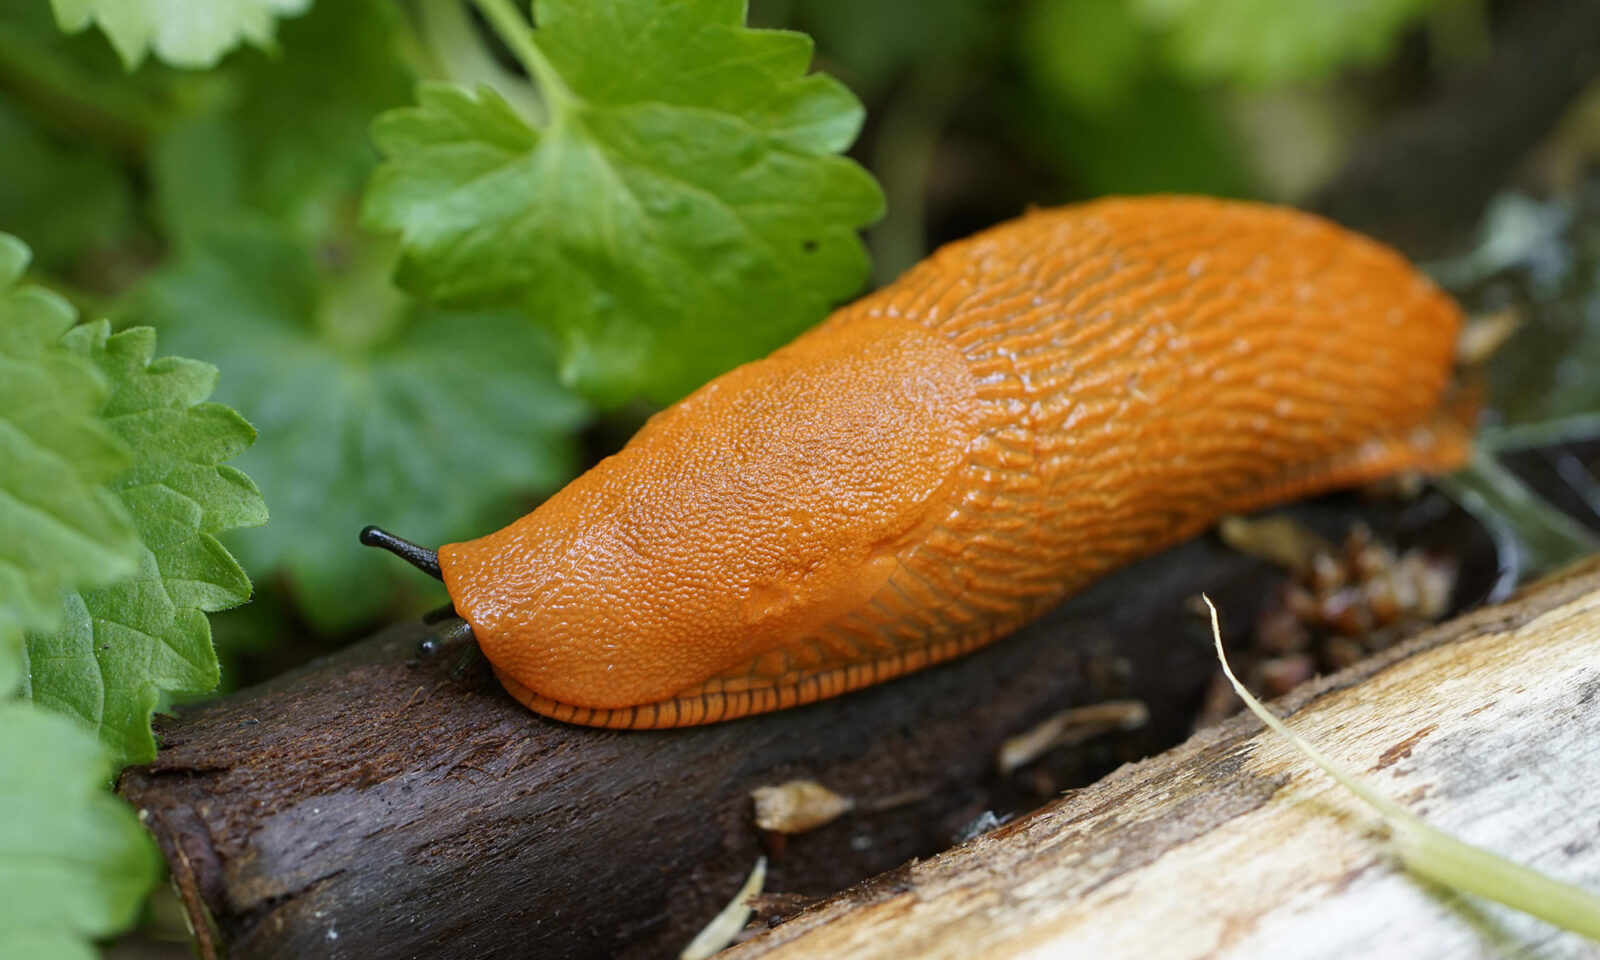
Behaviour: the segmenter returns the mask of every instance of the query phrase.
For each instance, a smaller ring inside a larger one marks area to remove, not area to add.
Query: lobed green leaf
[[[109,392],[108,380],[90,361],[58,344],[75,320],[74,311],[63,299],[41,288],[17,284],[30,256],[26,247],[14,238],[0,233],[0,697],[11,693],[21,672],[16,643],[24,631],[53,630],[61,620],[61,590],[81,585],[104,585],[132,572],[138,564],[138,547],[134,525],[124,505],[104,485],[130,463],[128,446],[99,417]]]
[[[386,113],[374,125],[373,136],[387,159],[371,181],[363,212],[369,225],[401,235],[400,285],[423,296],[448,303],[516,305],[556,332],[563,342],[563,378],[610,403],[642,390],[659,400],[670,400],[710,376],[779,345],[861,287],[868,264],[856,230],[882,214],[882,194],[868,174],[836,153],[850,144],[861,124],[861,106],[843,86],[823,75],[805,75],[812,47],[804,35],[744,28],[742,3],[725,0],[541,0],[534,8],[539,29],[527,31],[548,69],[536,70],[551,116],[542,127],[519,115],[495,91],[429,83],[418,89],[418,106]]]
[[[113,335],[105,322],[74,328],[64,342],[96,365],[113,387],[100,415],[133,454],[131,464],[109,485],[134,519],[140,543],[140,562],[134,574],[109,585],[66,594],[64,625],[59,631],[31,633],[27,639],[28,691],[36,702],[78,717],[95,730],[117,765],[152,760],[156,751],[149,720],[162,692],[197,693],[211,690],[220,679],[206,613],[247,601],[252,586],[240,566],[215,538],[223,530],[265,522],[266,508],[252,481],[237,470],[220,464],[244,451],[256,437],[253,428],[233,410],[205,401],[215,386],[218,371],[206,363],[172,357],[155,358],[155,331],[140,327]]]

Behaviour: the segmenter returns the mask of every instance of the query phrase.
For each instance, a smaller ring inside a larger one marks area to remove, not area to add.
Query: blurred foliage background
[[[237,462],[262,488],[272,521],[227,540],[258,586],[252,604],[214,619],[225,688],[262,678],[394,618],[443,602],[439,586],[356,544],[355,532],[373,522],[432,546],[499,527],[621,442],[671,390],[652,387],[651,366],[678,363],[666,342],[598,389],[562,350],[562,330],[528,323],[516,307],[423,303],[394,285],[397,240],[362,227],[362,199],[380,159],[369,132],[378,114],[412,104],[418,80],[487,81],[515,105],[534,95],[509,52],[468,7],[450,0],[345,0],[279,5],[276,29],[155,57],[92,29],[64,34],[45,0],[0,0],[0,227],[34,248],[33,279],[66,293],[86,315],[157,326],[163,350],[216,364],[223,372],[217,395],[257,426],[260,440]],[[816,40],[815,68],[839,79],[865,104],[865,125],[850,154],[883,184],[888,212],[866,233],[874,284],[887,282],[938,244],[1038,206],[1111,193],[1182,191],[1264,199],[1322,208],[1429,257],[1477,247],[1472,225],[1490,196],[1517,175],[1548,196],[1570,194],[1595,141],[1594,96],[1579,93],[1592,71],[1564,61],[1560,24],[1593,6],[1569,0],[1353,0],[1341,4],[1271,0],[752,0],[750,24],[801,30]],[[1424,165],[1400,151],[1403,175],[1371,177],[1365,190],[1339,183],[1363,165],[1363,149],[1400,142],[1409,117],[1455,95],[1469,100],[1455,120],[1470,151],[1476,108],[1504,153]],[[1540,290],[1556,298],[1577,268],[1552,261],[1525,232],[1504,238],[1493,262],[1459,261],[1458,286],[1503,302],[1506,270],[1544,277]],[[1471,85],[1515,67],[1529,22],[1554,37],[1529,48],[1560,77],[1522,76],[1509,109]],[[1575,393],[1541,418],[1593,405],[1580,368]],[[1585,344],[1595,320],[1578,309],[1573,324]],[[1528,201],[1548,236],[1553,209]],[[1507,109],[1511,133],[1491,125]],[[1543,375],[1537,358],[1521,378]]]

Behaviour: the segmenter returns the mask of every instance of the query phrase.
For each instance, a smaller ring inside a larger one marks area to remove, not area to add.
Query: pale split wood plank
[[[1431,887],[1405,874],[1383,846],[1379,818],[1252,718],[1239,717],[1003,828],[830,900],[723,956],[877,958],[1074,957],[1186,960],[1523,957],[1555,960],[1600,957],[1600,945],[1490,903]],[[1279,701],[1293,728],[1435,826],[1567,881],[1600,890],[1600,564],[1589,564],[1540,585],[1513,602],[1442,626],[1397,649]]]

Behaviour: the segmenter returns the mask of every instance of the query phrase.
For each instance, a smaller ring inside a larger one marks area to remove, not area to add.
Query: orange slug
[[[1109,570],[1201,531],[1221,516],[1405,471],[1441,472],[1466,460],[1470,423],[1450,400],[1460,309],[1394,251],[1312,215],[1263,205],[1179,196],[1105,200],[1030,214],[944,247],[889,286],[844,308],[772,355],[730,371],[653,417],[629,443],[520,520],[481,539],[440,547],[435,560],[453,602],[507,690],[534,711],[568,723],[653,729],[709,723],[821,700],[954,657],[1002,637]],[[362,539],[432,562],[436,556],[369,527]]]

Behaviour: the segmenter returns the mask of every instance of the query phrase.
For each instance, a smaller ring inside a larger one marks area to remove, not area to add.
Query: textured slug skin
[[[943,248],[890,286],[843,309],[775,354],[727,373],[654,418],[624,447],[507,529],[438,551],[450,595],[507,689],[536,712],[579,724],[643,728],[699,724],[811,702],[943,660],[997,639],[1112,568],[1196,533],[1221,516],[1405,470],[1445,471],[1466,459],[1468,424],[1447,411],[1460,313],[1452,301],[1390,249],[1312,216],[1280,208],[1196,198],[1115,199],[1033,213]]]

